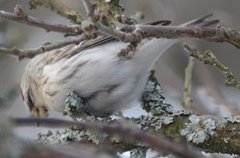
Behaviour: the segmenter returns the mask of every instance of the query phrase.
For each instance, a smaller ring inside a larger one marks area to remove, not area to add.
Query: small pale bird
[[[46,116],[48,110],[52,110],[60,112],[64,112],[66,93],[74,91],[78,96],[87,100],[87,109],[89,113],[95,116],[107,116],[125,108],[132,103],[137,101],[140,99],[146,85],[149,73],[160,56],[171,46],[180,40],[150,38],[142,40],[136,49],[135,52],[131,53],[131,57],[127,58],[119,56],[120,50],[126,48],[129,43],[125,43],[121,41],[115,40],[110,37],[86,41],[78,45],[70,45],[60,49],[44,53],[33,58],[27,65],[21,81],[21,92],[23,100],[28,110],[35,116]],[[179,26],[198,26],[200,27],[209,26],[218,22],[218,20],[208,20],[209,15],[196,19]]]

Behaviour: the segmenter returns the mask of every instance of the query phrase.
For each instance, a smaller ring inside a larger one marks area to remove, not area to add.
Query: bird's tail
[[[136,60],[140,62],[143,67],[144,68],[149,67],[144,64],[154,64],[164,52],[173,45],[181,41],[182,40],[176,39],[171,39],[155,38],[150,40],[144,44],[140,46],[139,50],[135,55]],[[213,26],[219,23],[219,20],[217,19],[208,19],[213,15],[211,14],[207,14],[207,15],[197,18],[180,25],[178,26],[183,27],[189,26],[206,27]],[[150,70],[151,69],[153,65],[149,65]]]
[[[219,19],[208,19],[214,15],[211,13],[209,14],[208,14],[204,16],[194,19],[185,23],[179,26],[194,26],[203,27],[207,27],[215,25],[219,23]]]

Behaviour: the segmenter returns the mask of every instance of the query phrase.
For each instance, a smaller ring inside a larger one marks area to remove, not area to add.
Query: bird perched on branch
[[[110,37],[108,38],[100,38],[84,42],[78,45],[70,45],[63,48],[38,55],[31,60],[27,65],[21,81],[21,89],[22,97],[27,108],[36,116],[45,116],[48,110],[63,112],[65,107],[65,97],[68,92],[74,92],[78,97],[82,98],[86,103],[86,109],[91,115],[98,116],[107,116],[125,108],[133,102],[135,102],[139,100],[144,90],[148,77],[150,71],[161,55],[171,46],[180,40],[164,39],[158,38],[144,39],[138,44],[134,52],[129,53],[128,57],[121,55],[120,50],[126,48],[128,44]],[[205,16],[180,25],[181,26],[197,26],[201,27],[205,26],[209,26],[218,22],[218,20],[207,20],[209,16]]]

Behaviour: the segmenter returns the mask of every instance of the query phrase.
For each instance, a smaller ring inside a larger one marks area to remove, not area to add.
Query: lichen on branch
[[[240,90],[240,81],[235,78],[231,70],[219,61],[215,56],[212,51],[208,49],[205,51],[201,52],[196,49],[189,47],[191,46],[185,45],[184,46],[185,50],[192,56],[205,64],[208,64],[213,66],[219,70],[223,75],[225,78],[225,85],[228,86],[234,87]]]
[[[60,15],[66,18],[72,22],[76,24],[82,24],[80,23],[84,20],[83,19],[80,13],[63,4],[63,3],[57,0],[29,0],[29,5],[30,9],[36,9],[38,5],[39,6],[42,6],[50,9],[56,12]]]

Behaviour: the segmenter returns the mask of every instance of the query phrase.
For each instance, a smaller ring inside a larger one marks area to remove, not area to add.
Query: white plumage
[[[25,103],[30,110],[34,107],[46,107],[46,109],[63,112],[65,105],[64,101],[67,93],[70,92],[75,91],[79,97],[88,98],[88,109],[91,114],[98,116],[105,116],[111,114],[128,106],[133,102],[135,102],[139,100],[146,84],[149,72],[153,67],[155,63],[164,52],[178,40],[160,39],[143,39],[135,51],[130,53],[130,58],[120,57],[118,55],[121,49],[125,49],[128,44],[120,41],[113,41],[96,46],[92,48],[87,48],[75,55],[70,57],[60,57],[65,54],[65,55],[79,47],[80,46],[71,45],[57,51],[53,51],[37,56],[29,62],[24,73],[21,85]],[[200,24],[205,23],[203,18]]]

